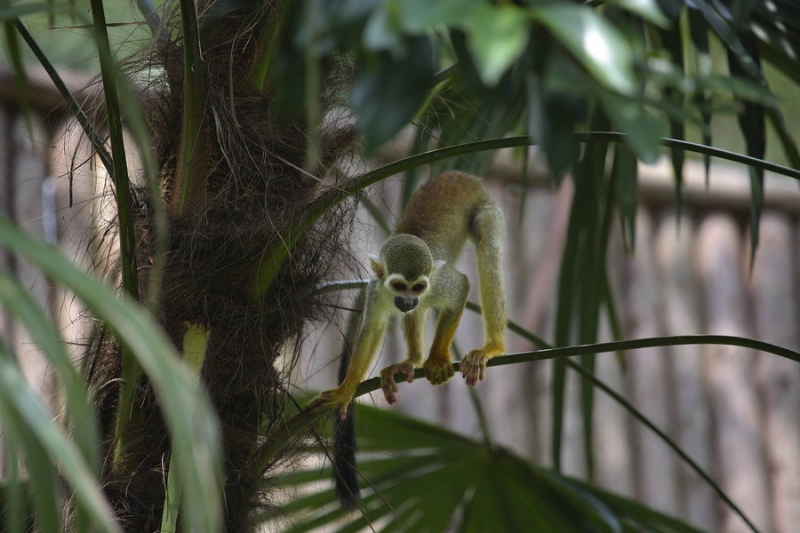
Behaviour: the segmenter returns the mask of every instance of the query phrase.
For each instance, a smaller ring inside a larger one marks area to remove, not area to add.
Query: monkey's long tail
[[[336,493],[342,507],[349,511],[357,508],[360,498],[360,491],[355,458],[356,445],[353,402],[348,407],[347,417],[343,421],[337,416],[334,422],[333,471]]]
[[[332,463],[335,488],[337,496],[343,508],[347,510],[357,509],[360,498],[360,491],[355,453],[356,453],[356,443],[354,413],[354,401],[348,405],[346,418],[342,421],[336,412],[333,427],[333,458]],[[352,346],[360,330],[366,292],[362,289],[354,302],[356,310],[348,322],[345,341],[340,357],[340,362],[338,372],[338,380],[341,385],[346,375],[352,353]]]

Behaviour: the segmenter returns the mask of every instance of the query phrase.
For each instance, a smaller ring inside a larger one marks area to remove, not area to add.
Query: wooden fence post
[[[761,353],[758,357],[760,387],[764,404],[762,413],[765,429],[765,447],[772,492],[772,512],[776,533],[790,533],[800,528],[800,420],[797,415],[800,404],[800,367],[798,363],[769,354]],[[757,336],[762,340],[798,350],[797,324],[798,312],[795,297],[797,286],[791,221],[784,215],[776,211],[763,212],[760,228],[761,238],[750,281],[753,303]]]
[[[664,335],[689,335],[702,333],[704,325],[692,261],[692,250],[695,242],[694,221],[690,214],[683,214],[679,227],[677,217],[672,212],[660,222],[656,238],[656,252],[663,297],[661,318]],[[673,406],[674,435],[677,442],[702,468],[711,473],[713,467],[711,439],[712,434],[710,410],[704,380],[705,361],[702,347],[692,345],[669,348],[665,351],[672,365],[674,387]],[[709,485],[679,460],[678,479],[678,494],[679,514],[696,526],[710,532],[718,530],[716,496]]]
[[[630,261],[625,310],[626,324],[626,334],[631,338],[652,337],[662,334],[660,317],[663,294],[661,284],[658,279],[653,244],[655,234],[652,216],[641,208],[637,213],[635,252]],[[664,348],[649,348],[627,353],[626,357],[627,367],[627,381],[630,401],[658,427],[671,435],[672,401],[671,363]],[[677,460],[661,440],[645,427],[634,422],[632,428],[636,466],[636,489],[639,499],[659,510],[671,514],[677,513]]]
[[[718,472],[722,488],[728,495],[762,531],[772,531],[769,487],[766,474],[762,438],[763,430],[755,379],[755,354],[749,349],[730,346],[705,346],[708,359],[707,382],[714,420]],[[741,232],[730,216],[715,214],[702,221],[698,232],[697,243],[699,275],[703,285],[709,334],[752,336],[752,328],[748,326],[742,271],[743,250]],[[736,533],[750,530],[725,506],[722,513],[721,533]]]
[[[11,128],[10,149],[11,155],[11,188],[13,199],[11,214],[16,223],[28,233],[44,239],[42,196],[43,183],[48,174],[47,164],[50,141],[37,113],[31,113],[30,124],[20,112],[14,119]],[[18,356],[23,372],[31,385],[46,403],[54,394],[54,385],[47,360],[39,350],[32,337],[24,328],[16,327],[12,336],[14,349]],[[47,281],[38,269],[33,268],[26,261],[15,259],[13,266],[16,276],[24,288],[28,290],[40,306],[47,311],[51,309],[51,291]]]

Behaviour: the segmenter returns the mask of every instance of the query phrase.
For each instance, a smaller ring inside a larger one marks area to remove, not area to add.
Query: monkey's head
[[[442,260],[434,260],[430,250],[426,243],[414,235],[401,234],[389,237],[384,243],[381,249],[380,256],[370,256],[371,266],[382,287],[392,295],[395,307],[404,313],[414,310],[419,304],[419,300],[429,289],[432,276],[446,262]]]

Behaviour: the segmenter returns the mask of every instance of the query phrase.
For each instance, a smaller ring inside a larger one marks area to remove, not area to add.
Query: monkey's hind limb
[[[501,262],[503,241],[505,234],[505,225],[502,211],[496,203],[490,202],[480,208],[472,220],[470,235],[476,249],[478,271],[480,283],[479,288],[485,332],[485,343],[484,347],[470,351],[461,363],[461,373],[468,385],[473,386],[485,377],[486,361],[505,352],[505,333],[507,316],[503,270]]]

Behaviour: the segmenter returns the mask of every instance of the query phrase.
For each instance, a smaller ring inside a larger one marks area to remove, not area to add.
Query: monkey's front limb
[[[465,275],[455,272],[453,283],[458,291],[457,297],[453,298],[458,304],[451,308],[443,308],[438,321],[436,334],[427,360],[421,365],[424,346],[424,333],[425,313],[423,309],[408,313],[404,317],[403,324],[408,350],[408,359],[400,363],[388,366],[381,371],[381,385],[388,404],[396,404],[398,387],[393,375],[399,373],[406,374],[408,384],[414,381],[414,369],[421,366],[425,369],[427,379],[434,385],[445,384],[454,374],[450,352],[450,347],[463,310],[468,284]]]
[[[446,383],[454,374],[450,350],[465,304],[468,287],[467,277],[462,274],[456,272],[450,289],[457,294],[450,296],[455,301],[452,306],[441,309],[434,338],[430,350],[429,355],[423,366],[426,371],[426,376],[432,385],[440,385]]]
[[[381,371],[381,386],[388,404],[393,404],[397,402],[396,394],[399,390],[393,375],[400,373],[407,376],[406,382],[411,383],[414,379],[414,370],[419,367],[419,363],[407,359],[406,361],[388,366]],[[449,357],[446,358],[440,357],[429,358],[425,362],[423,367],[426,371],[426,375],[429,381],[435,385],[440,385],[448,381],[454,374],[452,363]]]
[[[373,359],[383,338],[387,325],[386,321],[372,321],[367,320],[363,326],[356,344],[343,381],[338,387],[324,392],[310,401],[306,408],[318,412],[330,409],[339,409],[340,419],[345,419],[348,406],[354,395],[359,384],[366,376]]]
[[[381,371],[381,385],[385,398],[390,405],[397,402],[396,394],[399,390],[393,376],[399,372],[407,376],[406,382],[411,383],[414,379],[414,370],[421,365],[424,347],[424,329],[427,309],[419,308],[405,314],[402,321],[404,336],[406,341],[408,357],[405,361],[388,366]]]

